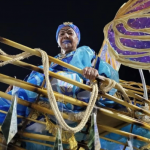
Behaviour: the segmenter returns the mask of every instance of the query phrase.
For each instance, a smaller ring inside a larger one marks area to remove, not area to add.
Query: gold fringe
[[[41,99],[37,104],[43,107],[50,109],[51,108],[49,103],[45,101],[41,101]]]
[[[67,143],[68,142],[70,146],[70,149],[72,150],[76,150],[77,148],[78,143],[77,142],[75,138],[74,134],[72,134],[72,137],[68,139]]]
[[[33,110],[33,113],[30,118],[32,119],[36,119],[35,120],[39,117],[40,113],[36,110]]]
[[[76,140],[74,134],[67,131],[62,130],[62,135],[61,133],[62,139],[62,141],[69,143],[70,147],[71,150],[76,150],[77,149],[77,145],[78,145]],[[56,136],[58,128],[59,128],[59,126],[54,124],[50,121],[46,115],[45,114],[46,124],[46,130],[50,131],[48,132],[54,135],[55,136]]]
[[[81,112],[73,114],[75,113],[67,113],[69,121],[70,120],[75,121],[82,120],[83,116],[84,118],[85,112],[86,111],[83,111]]]

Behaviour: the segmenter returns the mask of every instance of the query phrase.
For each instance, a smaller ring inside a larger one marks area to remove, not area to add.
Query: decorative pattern
[[[108,51],[108,47],[106,43],[106,41],[104,41],[103,46],[98,55],[101,59],[102,60],[110,64],[114,69],[118,71],[120,68],[121,64],[113,58],[111,57]]]
[[[105,40],[108,46],[108,48],[109,54],[119,62],[127,66],[140,69],[150,69],[150,12],[150,0],[135,0],[133,1],[129,0],[128,2],[121,7],[116,16],[115,19],[105,26],[104,30],[105,36]]]

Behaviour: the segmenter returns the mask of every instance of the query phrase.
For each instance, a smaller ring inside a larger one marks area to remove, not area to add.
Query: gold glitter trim
[[[74,23],[72,22],[65,22],[62,24],[66,25],[70,25]]]
[[[71,150],[76,150],[77,146],[78,145],[76,140],[74,134],[70,132],[62,130],[62,135],[61,133],[62,139],[62,141],[69,143],[70,147]],[[52,134],[56,137],[57,131],[59,127],[59,126],[52,123],[46,115],[45,114],[46,124],[46,130],[50,131],[48,132]]]

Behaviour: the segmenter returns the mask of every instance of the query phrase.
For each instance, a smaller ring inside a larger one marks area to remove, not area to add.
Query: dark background
[[[46,51],[49,55],[54,56],[59,53],[60,50],[56,42],[55,35],[58,25],[64,22],[68,21],[72,22],[78,26],[81,32],[81,41],[79,46],[85,45],[89,46],[93,49],[98,53],[104,38],[103,33],[103,29],[105,25],[111,21],[122,4],[128,0],[80,0],[40,0],[32,1],[24,0],[14,1],[16,0],[6,1],[0,0],[0,36],[4,37],[22,44],[28,46],[32,48],[40,48]],[[11,76],[15,76],[19,79],[24,79],[25,76],[30,73],[30,71],[22,68],[11,65],[0,67],[0,73],[5,74]],[[138,70],[123,66],[121,66],[119,73],[121,79],[131,81],[141,82],[140,77]],[[6,45],[0,43],[0,48],[9,54],[17,54],[23,51],[21,51]],[[35,56],[25,60],[25,61],[35,65],[41,65],[41,59]],[[146,82],[150,85],[149,75],[148,71],[144,71],[146,78]],[[5,91],[8,85],[0,83],[0,90]]]

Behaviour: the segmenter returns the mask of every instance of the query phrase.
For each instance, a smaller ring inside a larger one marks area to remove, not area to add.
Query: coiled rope
[[[89,103],[85,112],[85,114],[83,118],[79,124],[78,125],[78,126],[73,128],[67,125],[61,114],[57,105],[56,99],[53,92],[50,82],[49,77],[49,61],[48,56],[46,52],[40,49],[35,49],[40,52],[42,57],[43,68],[45,76],[46,83],[46,87],[49,101],[52,109],[58,122],[62,127],[63,129],[74,133],[78,132],[83,129],[83,128],[87,122],[92,111],[94,106],[97,99],[98,93],[98,88],[97,83],[93,83],[92,86],[92,90],[93,88],[91,95]],[[30,56],[32,56],[28,53],[25,52],[18,55],[14,56],[9,55],[9,56],[14,59],[0,63],[0,66],[3,66],[10,63],[13,63],[14,61],[21,60]],[[0,49],[0,53],[8,56],[6,53],[1,50]]]
[[[81,131],[86,124],[92,111],[98,96],[98,87],[96,82],[95,82],[91,85],[92,87],[92,91],[90,99],[87,107],[83,117],[78,125],[79,126],[77,126],[73,128],[67,125],[61,114],[57,105],[56,99],[53,92],[50,82],[49,77],[49,61],[48,56],[46,52],[40,49],[35,49],[41,53],[42,60],[44,73],[46,82],[46,86],[49,102],[57,120],[60,125],[64,130],[75,133]],[[115,88],[119,90],[123,95],[126,102],[131,103],[129,98],[122,86],[113,80],[106,78],[101,76],[101,80],[105,81],[100,84],[100,90],[104,93],[105,93],[109,91],[113,88]],[[4,52],[1,49],[0,52],[3,55],[9,56],[13,59],[6,61],[0,63],[0,66],[3,66],[7,64],[15,62],[15,61],[24,59],[30,56],[31,56],[31,54],[26,52],[16,55],[9,55]],[[127,108],[131,115],[132,114],[132,110],[131,109],[127,107]]]

